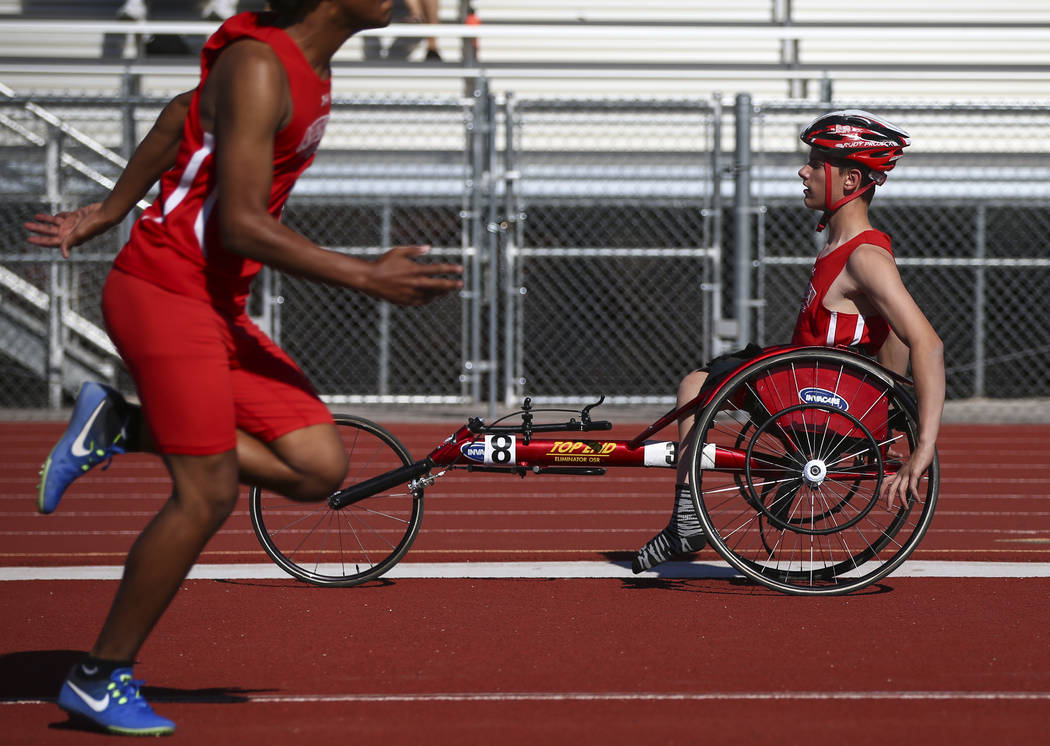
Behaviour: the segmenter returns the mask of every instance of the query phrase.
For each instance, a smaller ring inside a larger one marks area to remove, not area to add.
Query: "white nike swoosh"
[[[107,709],[111,696],[107,693],[105,697],[101,699],[95,699],[78,687],[72,681],[66,680],[69,687],[95,712],[100,713]]]
[[[73,443],[71,449],[74,456],[81,457],[89,455],[91,451],[85,447],[85,441],[89,431],[95,420],[106,402],[103,400],[95,409]]]

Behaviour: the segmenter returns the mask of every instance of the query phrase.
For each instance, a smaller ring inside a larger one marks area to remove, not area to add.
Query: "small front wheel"
[[[279,567],[300,580],[320,586],[351,586],[377,578],[389,570],[404,556],[418,533],[423,513],[423,488],[403,484],[334,510],[327,500],[314,503],[297,502],[270,491],[251,487],[249,507],[253,528],[264,550]],[[409,452],[394,435],[372,421],[352,416],[339,416],[335,421],[347,449],[349,469],[344,488],[412,463]]]

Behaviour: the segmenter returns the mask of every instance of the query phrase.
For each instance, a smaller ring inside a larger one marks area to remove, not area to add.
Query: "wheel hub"
[[[827,467],[823,460],[819,459],[813,459],[806,463],[803,469],[803,478],[810,487],[817,487],[824,481],[827,475]]]

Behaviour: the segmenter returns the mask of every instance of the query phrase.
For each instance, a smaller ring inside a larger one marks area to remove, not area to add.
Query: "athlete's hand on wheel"
[[[47,214],[38,214],[34,216],[35,222],[28,222],[23,225],[30,234],[27,239],[30,243],[41,246],[60,248],[64,257],[68,258],[72,247],[80,244],[112,227],[111,223],[102,216],[102,203],[91,203],[71,212],[60,212],[53,215]]]
[[[366,290],[369,294],[402,305],[422,305],[463,287],[461,265],[445,263],[421,263],[414,258],[425,254],[431,249],[428,245],[395,247],[384,254],[374,263],[369,286]]]
[[[882,487],[882,496],[886,501],[887,509],[894,512],[898,500],[903,508],[912,499],[917,499],[919,483],[922,476],[932,463],[934,454],[934,449],[918,445],[912,455],[900,468],[897,472],[885,480]]]

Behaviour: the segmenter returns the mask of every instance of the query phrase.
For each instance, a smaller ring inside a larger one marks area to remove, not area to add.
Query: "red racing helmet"
[[[886,179],[886,173],[894,168],[896,162],[910,142],[910,136],[902,129],[863,110],[852,109],[832,112],[820,116],[801,130],[800,137],[802,142],[834,159],[851,161],[863,167],[865,174],[876,184],[882,185]]]
[[[835,210],[885,181],[887,172],[892,170],[910,142],[910,136],[902,129],[865,111],[852,109],[832,112],[820,116],[801,130],[800,140],[825,156],[825,210],[815,230],[822,231]],[[830,160],[851,162],[859,166],[869,182],[864,186],[836,202],[832,202],[830,168]]]

